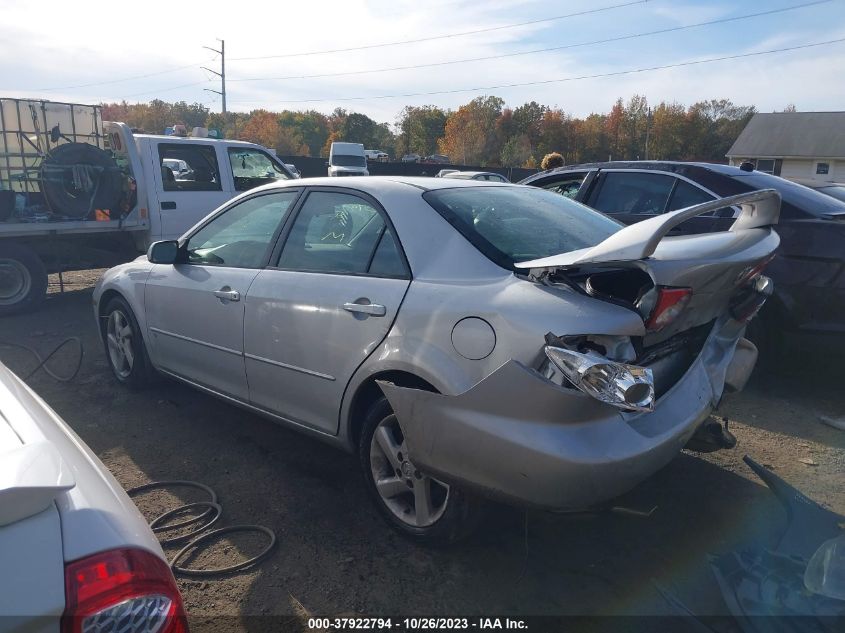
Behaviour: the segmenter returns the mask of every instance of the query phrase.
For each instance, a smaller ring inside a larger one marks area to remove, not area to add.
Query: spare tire
[[[40,172],[41,189],[48,207],[53,214],[84,220],[94,209],[104,209],[117,210],[123,188],[123,175],[109,153],[93,145],[82,143],[71,143],[58,146],[43,160]]]

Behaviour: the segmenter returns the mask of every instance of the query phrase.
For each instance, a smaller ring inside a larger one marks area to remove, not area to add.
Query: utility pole
[[[213,92],[222,96],[222,113],[225,115],[227,111],[226,106],[226,93],[225,70],[225,40],[218,40],[221,44],[221,48],[218,50],[211,47],[203,46],[203,47],[220,55],[221,59],[221,68],[220,72],[204,67],[200,67],[220,77],[221,81],[221,90],[219,91],[205,88],[204,90]]]
[[[650,107],[648,107],[646,117],[646,128],[645,151],[645,160],[649,160],[649,142],[652,112]]]

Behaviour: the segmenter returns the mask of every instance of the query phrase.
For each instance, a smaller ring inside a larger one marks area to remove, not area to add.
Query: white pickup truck
[[[267,148],[247,142],[205,138],[134,134],[126,124],[101,121],[99,107],[32,100],[0,99],[0,316],[34,308],[46,295],[48,273],[112,266],[138,256],[152,241],[176,238],[210,212],[242,191],[277,180],[295,177]]]

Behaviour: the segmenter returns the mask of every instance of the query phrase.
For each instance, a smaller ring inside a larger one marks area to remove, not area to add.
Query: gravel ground
[[[70,383],[59,383],[39,371],[28,382],[86,441],[126,488],[160,479],[193,479],[216,489],[224,510],[220,525],[259,523],[275,529],[280,543],[271,557],[252,571],[209,580],[179,579],[189,614],[203,631],[213,622],[228,622],[234,629],[247,627],[245,616],[279,614],[298,616],[294,628],[303,629],[308,615],[664,614],[671,611],[653,587],[652,579],[669,588],[700,614],[725,612],[712,584],[706,557],[754,537],[772,544],[785,524],[785,515],[773,498],[740,460],[747,453],[817,500],[845,514],[845,432],[820,423],[819,414],[845,414],[845,396],[839,373],[809,362],[793,375],[756,375],[745,392],[726,398],[721,413],[739,440],[738,449],[703,455],[685,452],[655,476],[618,501],[617,505],[654,512],[646,518],[622,514],[558,515],[494,506],[481,530],[470,541],[446,549],[422,549],[404,541],[385,526],[367,500],[353,457],[180,385],[164,380],[148,390],[134,392],[118,386],[111,377],[91,316],[90,287],[100,271],[65,274],[66,292],[59,295],[56,277],[51,278],[51,295],[39,312],[2,319],[0,339],[27,344],[45,353],[67,336],[82,336],[85,352],[80,374]],[[261,541],[252,537],[225,541],[192,557],[193,565],[228,565],[260,549]],[[168,493],[144,494],[136,500],[149,519],[176,505],[203,497],[184,489]],[[24,376],[35,363],[25,352],[0,346],[0,360]],[[67,349],[50,362],[56,371],[67,370],[73,362]]]

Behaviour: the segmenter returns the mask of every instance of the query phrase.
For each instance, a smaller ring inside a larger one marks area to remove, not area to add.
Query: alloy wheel
[[[133,339],[132,327],[126,314],[119,310],[114,310],[108,317],[106,337],[110,361],[115,372],[122,380],[130,376],[133,368],[135,359],[132,345]]]
[[[389,415],[377,426],[373,434],[370,447],[370,463],[374,485],[384,504],[396,518],[406,525],[419,528],[430,526],[441,518],[446,509],[449,497],[449,486],[421,472],[409,459],[403,435],[395,415]]]

